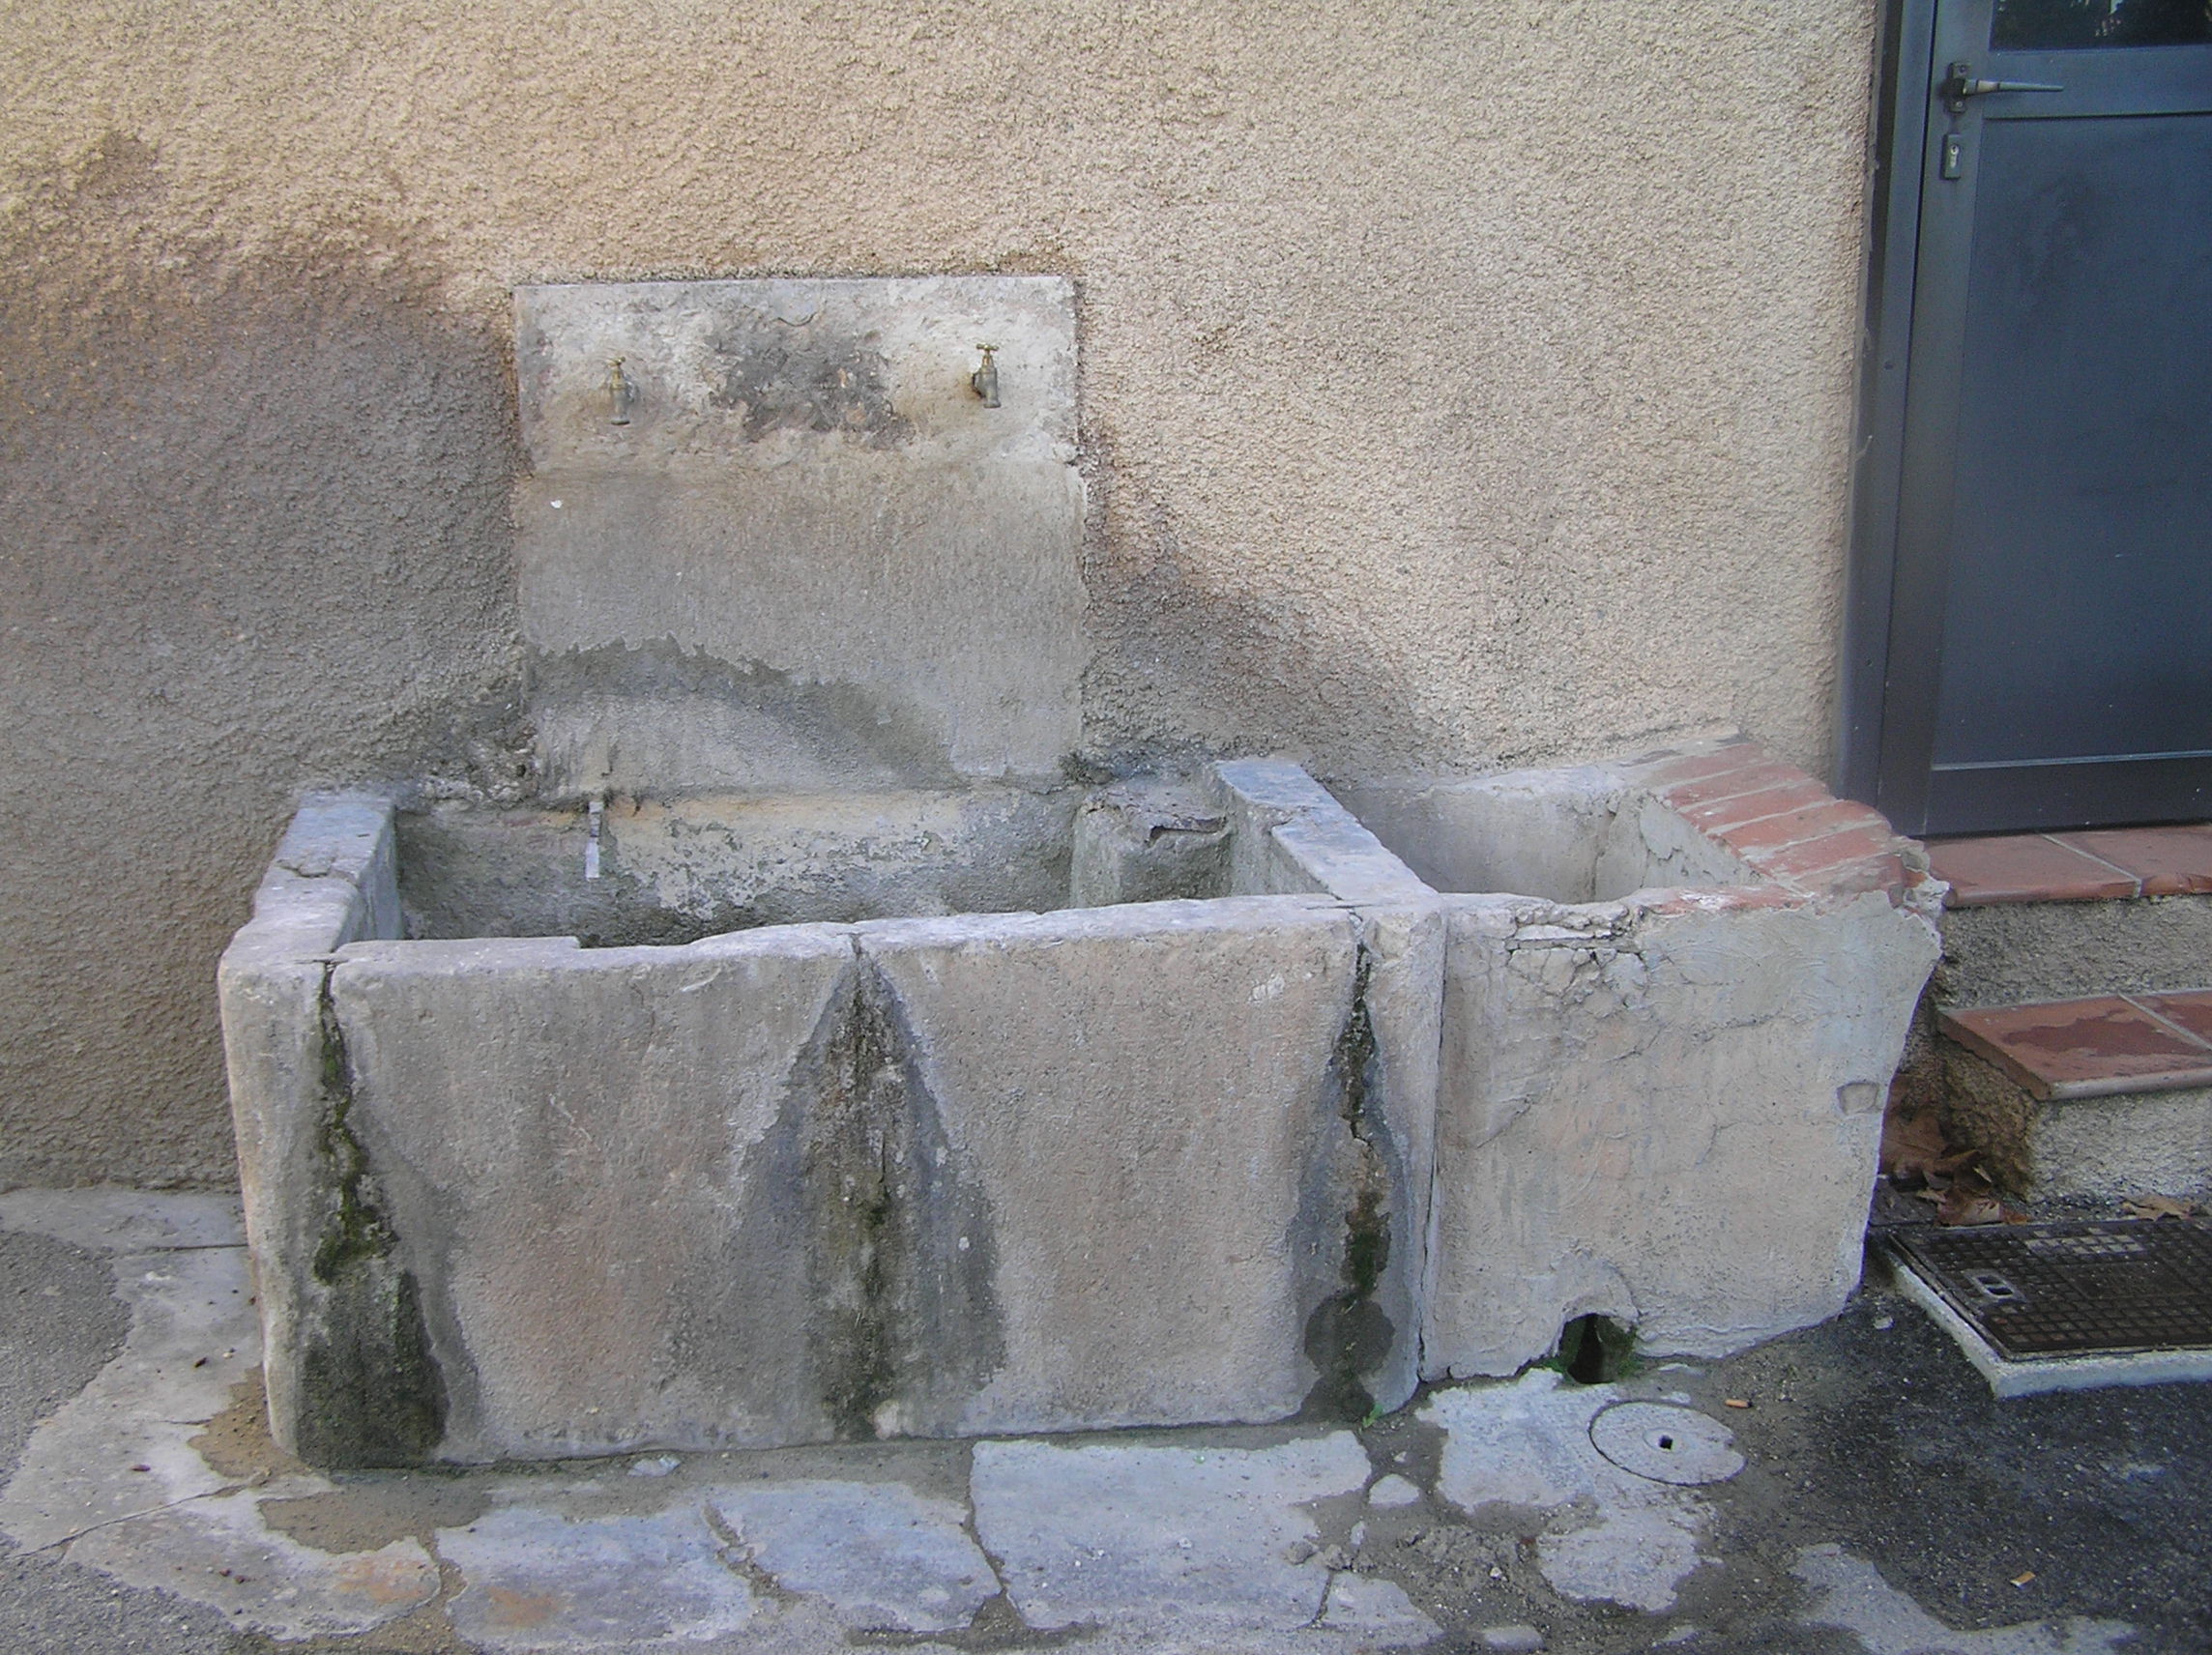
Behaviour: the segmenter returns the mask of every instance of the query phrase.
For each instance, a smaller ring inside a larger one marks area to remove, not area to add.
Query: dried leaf
[[[2122,1210],[2126,1216],[2139,1219],[2186,1218],[2198,1215],[2202,1209],[2196,1203],[2156,1194],[2139,1197],[2123,1203]]]
[[[1945,1157],[1947,1147],[1942,1129],[1934,1113],[1906,1114],[1894,1113],[1885,1117],[1880,1147],[1880,1169],[1900,1187],[1909,1188],[1925,1181],[1929,1171]]]
[[[1963,1180],[1946,1192],[1937,1209],[1936,1221],[1938,1225],[1958,1227],[1992,1225],[2005,1222],[2006,1210],[2001,1202],[1984,1186],[1979,1187]]]

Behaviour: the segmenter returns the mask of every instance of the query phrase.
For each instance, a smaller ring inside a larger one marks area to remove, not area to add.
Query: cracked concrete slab
[[[1322,1438],[1259,1449],[1091,1445],[1065,1448],[1038,1442],[983,1442],[975,1451],[973,1481],[977,1533],[1002,1565],[1009,1597],[1033,1628],[1051,1629],[1085,1623],[1179,1626],[1226,1620],[1255,1631],[1288,1632],[1314,1623],[1323,1611],[1330,1572],[1312,1547],[1321,1532],[1307,1502],[1361,1491],[1371,1473],[1366,1454],[1353,1434],[1339,1431]]]
[[[2133,1637],[2136,1629],[2124,1622],[2078,1617],[1964,1631],[1948,1629],[1905,1593],[1888,1584],[1874,1565],[1851,1555],[1838,1545],[1822,1545],[1802,1550],[1791,1572],[1818,1595],[1803,1617],[1807,1625],[1844,1629],[1857,1638],[1866,1655],[2108,1655]]]
[[[197,1247],[184,1251],[124,1254],[112,1259],[117,1292],[131,1311],[124,1350],[35,1434],[0,1500],[0,1529],[28,1551],[51,1546],[94,1528],[221,1491],[231,1484],[189,1446],[201,1426],[231,1405],[231,1387],[245,1379],[260,1360],[244,1247]],[[87,1221],[78,1234],[100,1233]]]
[[[917,1494],[903,1484],[811,1480],[714,1491],[708,1500],[750,1561],[786,1590],[826,1599],[839,1621],[859,1631],[936,1632],[967,1627],[979,1608],[1001,1590],[989,1561],[965,1528],[966,1512],[958,1503]]]
[[[0,1229],[44,1234],[97,1253],[144,1252],[203,1247],[239,1247],[247,1242],[239,1202],[231,1196],[99,1187],[88,1189],[18,1189],[0,1194]]]
[[[520,1503],[489,1513],[473,1524],[436,1531],[437,1552],[460,1570],[465,1582],[448,1609],[460,1636],[498,1651],[608,1650],[656,1642],[702,1642],[743,1628],[755,1617],[755,1594],[730,1564],[699,1507],[682,1507],[652,1515],[578,1516]]]
[[[1386,1579],[1340,1570],[1331,1579],[1321,1621],[1322,1626],[1360,1634],[1366,1641],[1387,1647],[1423,1644],[1439,1636],[1441,1630],[1433,1619],[1418,1611],[1401,1586]]]
[[[438,1593],[437,1566],[412,1539],[343,1555],[321,1551],[268,1529],[259,1512],[262,1501],[332,1491],[333,1485],[315,1476],[261,1477],[249,1491],[203,1458],[192,1440],[226,1408],[260,1361],[259,1331],[237,1202],[229,1197],[19,1190],[0,1199],[0,1227],[43,1234],[107,1256],[116,1293],[130,1312],[123,1349],[34,1433],[0,1500],[0,1530],[28,1551],[66,1546],[68,1561],[226,1613],[237,1627],[290,1640],[367,1631],[431,1600]]]
[[[1568,1386],[1557,1373],[1537,1369],[1509,1383],[1437,1393],[1420,1417],[1447,1432],[1438,1487],[1444,1498],[1470,1512],[1486,1505],[1535,1507],[1557,1515],[1535,1546],[1544,1577],[1562,1596],[1586,1601],[1608,1601],[1651,1612],[1673,1607],[1678,1585],[1703,1562],[1698,1545],[1705,1520],[1704,1503],[1682,1487],[1639,1477],[1607,1460],[1591,1441],[1590,1425],[1622,1396],[1615,1385]]]
[[[1404,1477],[1391,1472],[1379,1479],[1368,1491],[1369,1504],[1377,1508],[1389,1509],[1410,1506],[1419,1503],[1423,1496],[1418,1487]]]
[[[270,1530],[262,1520],[258,1493],[237,1493],[198,1499],[96,1529],[71,1546],[70,1560],[101,1570],[131,1585],[158,1589],[229,1613],[238,1626],[287,1640],[367,1632],[433,1600],[441,1585],[436,1564],[419,1541],[400,1539],[369,1553],[332,1554]]]

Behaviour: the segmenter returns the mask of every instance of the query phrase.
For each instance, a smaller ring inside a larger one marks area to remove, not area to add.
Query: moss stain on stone
[[[322,1289],[321,1302],[301,1318],[299,1449],[306,1463],[330,1468],[362,1468],[420,1465],[444,1437],[447,1398],[443,1378],[430,1348],[417,1278],[393,1261],[397,1237],[376,1196],[365,1151],[350,1122],[353,1097],[350,1062],[326,967],[321,999],[321,1083],[323,1113],[316,1147],[328,1180],[332,1207],[310,1263],[310,1276]]]
[[[806,1254],[816,1314],[811,1339],[818,1398],[832,1433],[839,1439],[944,1434],[953,1429],[968,1399],[1004,1356],[992,1292],[995,1253],[987,1205],[978,1191],[964,1183],[912,1057],[913,1038],[900,1025],[889,985],[864,974],[828,1052],[823,1088],[806,1129],[800,1179],[810,1233]]]
[[[786,325],[775,330],[740,331],[715,337],[711,346],[724,365],[722,383],[708,397],[713,407],[742,411],[744,440],[757,443],[782,430],[845,435],[873,450],[893,449],[913,440],[914,424],[893,406],[888,385],[889,367],[883,354],[859,337],[794,332]]]
[[[1364,1379],[1387,1354],[1395,1328],[1374,1298],[1391,1253],[1388,1170],[1382,1154],[1373,1141],[1365,1112],[1378,1051],[1368,1001],[1373,966],[1370,951],[1360,946],[1351,1010],[1332,1056],[1330,1070],[1348,1141],[1341,1157],[1343,1185],[1348,1185],[1338,1287],[1308,1315],[1303,1350],[1320,1374],[1302,1410],[1307,1416],[1364,1420],[1377,1406]]]
[[[320,1005],[320,1081],[325,1112],[317,1132],[317,1151],[324,1165],[335,1173],[335,1211],[328,1222],[310,1266],[314,1278],[326,1286],[337,1284],[348,1265],[388,1257],[394,1240],[390,1225],[366,1189],[367,1168],[365,1152],[350,1125],[353,1097],[344,1037],[330,987],[333,967],[325,967]]]
[[[879,1414],[895,1393],[892,1309],[905,1266],[894,1204],[898,1077],[881,1014],[862,995],[832,1070],[833,1079],[806,1166],[817,1225],[815,1265],[824,1288],[824,1318],[818,1345],[823,1404],[839,1437],[873,1437]]]

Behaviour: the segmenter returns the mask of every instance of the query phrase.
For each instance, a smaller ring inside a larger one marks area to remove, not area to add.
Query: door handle
[[[1970,98],[2009,92],[2060,92],[2065,89],[2057,84],[1996,80],[1974,77],[1970,63],[1957,62],[1950,65],[1950,73],[1939,89],[1946,108],[1954,114],[1964,113]]]

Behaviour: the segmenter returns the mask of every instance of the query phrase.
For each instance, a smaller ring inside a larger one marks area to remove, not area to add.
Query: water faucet
[[[970,376],[971,387],[986,407],[997,408],[1001,406],[999,375],[995,361],[995,353],[999,347],[994,344],[978,344],[976,348],[983,354],[980,364]]]
[[[608,371],[603,388],[607,393],[610,407],[610,423],[620,426],[630,424],[630,411],[638,398],[638,391],[634,381],[625,373],[626,359],[618,356],[610,359]]]

